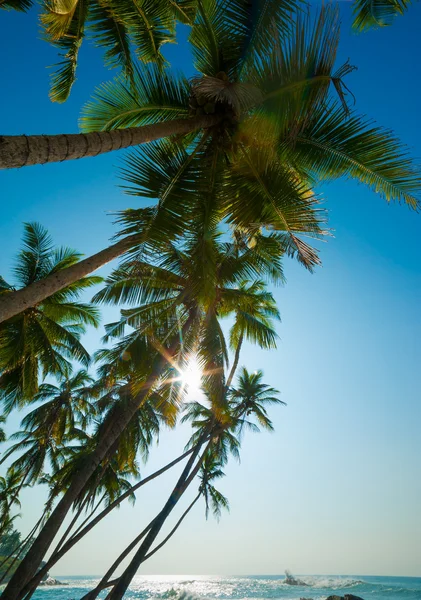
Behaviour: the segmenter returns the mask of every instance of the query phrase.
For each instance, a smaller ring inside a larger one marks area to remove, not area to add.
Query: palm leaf
[[[359,180],[388,201],[394,200],[405,203],[416,210],[420,201],[415,195],[419,192],[421,184],[421,170],[409,157],[408,151],[392,133],[374,125],[359,115],[353,114],[347,119],[343,119],[343,111],[334,104],[330,110],[315,110],[303,126],[290,140],[285,140],[281,145],[281,156],[288,156],[292,163],[310,171],[317,180],[331,180],[344,175]]]
[[[395,17],[403,14],[410,6],[412,0],[355,0],[353,7],[354,17],[353,28],[358,31],[364,31],[370,28],[387,26],[391,25]]]
[[[141,69],[135,69],[132,86],[122,77],[117,77],[114,81],[101,85],[96,91],[92,100],[84,107],[80,123],[82,130],[86,132],[93,131],[103,131],[126,127],[134,127],[188,116],[188,99],[189,87],[186,79],[167,70],[159,70],[156,65],[143,65]]]

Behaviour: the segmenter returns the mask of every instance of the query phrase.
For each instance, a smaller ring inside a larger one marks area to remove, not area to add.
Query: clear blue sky
[[[231,501],[231,513],[219,523],[205,522],[202,508],[197,509],[174,540],[145,566],[145,573],[280,573],[285,567],[301,573],[337,573],[421,575],[420,379],[421,217],[401,206],[389,205],[354,182],[341,181],[323,188],[335,237],[322,247],[323,267],[312,276],[291,261],[286,262],[287,286],[275,291],[282,315],[279,350],[269,353],[246,347],[242,361],[251,369],[264,368],[266,381],[281,390],[288,407],[273,411],[276,433],[245,438],[241,466],[231,464],[221,488]],[[138,203],[118,190],[116,172],[120,157],[116,153],[98,158],[0,173],[0,193],[2,202],[0,272],[6,275],[19,244],[23,221],[39,221],[49,229],[58,243],[72,246],[87,254],[103,248],[114,231],[109,213]],[[56,62],[55,51],[40,40],[35,14],[1,13],[0,132],[6,134],[76,132],[79,112],[96,85],[113,75],[103,70],[100,52],[86,44],[81,53],[78,80],[68,104],[55,106],[48,99],[48,66]],[[350,33],[350,5],[342,2],[343,23],[339,65],[348,58],[359,68],[346,79],[357,99],[358,110],[393,130],[413,149],[414,156],[421,156],[419,99],[420,95],[419,27],[421,22],[421,4],[416,5],[389,29],[358,36]],[[57,567],[55,574],[90,574],[103,572],[118,552],[163,501],[176,473],[143,491],[135,508],[124,506]],[[164,434],[145,474],[172,457],[185,444],[185,430]],[[31,491],[25,494],[21,530],[28,530],[35,519],[43,494]],[[189,54],[182,43],[167,48],[173,64],[190,72]],[[85,343],[91,351],[97,346],[100,333],[90,332]]]

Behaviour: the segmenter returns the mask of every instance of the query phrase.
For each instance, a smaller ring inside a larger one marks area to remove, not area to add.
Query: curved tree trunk
[[[123,432],[147,397],[149,390],[153,385],[167,363],[167,358],[159,355],[156,360],[150,376],[139,393],[131,402],[127,404],[118,416],[113,413],[110,419],[104,423],[103,429],[96,448],[86,460],[85,465],[73,479],[71,484],[40,532],[26,556],[22,561],[10,580],[2,595],[2,600],[21,600],[24,595],[23,591],[27,584],[35,575],[39,566],[60,528],[68,512],[88,481],[110,449]],[[168,352],[171,356],[179,345],[179,339]],[[188,328],[195,315],[191,315],[182,329]]]
[[[193,452],[194,449],[190,449],[160,469],[145,478],[133,486],[102,511],[89,523],[85,526],[78,529],[72,536],[62,547],[55,550],[53,554],[43,567],[35,575],[24,589],[22,595],[29,599],[42,579],[53,566],[77,543],[117,506],[132,493],[147,483],[165,472],[177,464],[186,457]]]
[[[110,578],[121,563],[127,556],[145,536],[155,524],[155,522],[161,517],[161,511],[124,550],[115,561],[96,587],[96,588],[81,598],[81,600],[94,600],[103,589],[110,586]],[[191,450],[192,456],[190,457],[179,478],[175,489],[180,488],[189,476],[191,470],[195,460],[206,438],[202,436],[195,446]],[[202,461],[201,459],[198,463],[199,467]],[[171,537],[172,533],[164,542]],[[170,498],[174,495],[173,491]],[[187,486],[186,486],[183,491],[184,492]]]
[[[238,366],[240,353],[244,337],[241,333],[239,340],[235,353],[234,360],[229,376],[226,383],[226,387],[228,390],[230,386],[231,386],[234,375]]]
[[[19,136],[0,136],[0,169],[7,169],[39,164],[64,161],[93,156],[149,142],[158,139],[175,135],[183,135],[199,129],[211,127],[221,121],[221,116],[209,115],[191,117],[142,126],[137,128],[119,129],[108,131],[75,134]]]
[[[120,555],[119,559],[114,564],[103,578],[96,588],[81,598],[81,600],[95,600],[101,591],[106,588],[115,586],[118,582],[118,579],[110,581],[109,578],[123,559],[130,551],[125,551],[124,556]],[[200,498],[201,494],[200,491],[191,503],[183,513],[171,531],[152,551],[147,554],[142,562],[147,560],[166,544],[175,533],[185,518]],[[148,531],[153,523],[153,520],[137,539],[139,541]],[[130,550],[134,547],[131,543]]]
[[[192,460],[196,453],[192,455],[189,463],[184,470],[171,494],[160,513],[155,519],[144,541],[121,576],[120,576],[116,585],[107,597],[111,600],[122,600],[126,591],[137,571],[140,565],[145,559],[152,545],[159,533],[166,520],[187,488],[198,473],[207,450],[212,441],[212,438],[208,443],[200,458],[190,473],[188,467],[191,469],[193,463]]]
[[[139,236],[133,235],[127,237],[99,252],[69,267],[51,274],[45,278],[16,291],[3,293],[0,297],[0,323],[41,302],[58,291],[68,286],[89,274],[125,253],[129,248],[135,244]]]

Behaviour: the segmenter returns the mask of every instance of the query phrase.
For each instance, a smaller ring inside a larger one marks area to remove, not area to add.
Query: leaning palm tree
[[[87,325],[99,326],[99,313],[97,308],[92,305],[78,302],[77,298],[82,291],[102,281],[97,277],[86,277],[63,289],[35,306],[27,308],[18,315],[0,324],[0,396],[6,413],[32,399],[39,389],[39,377],[44,378],[48,375],[64,376],[69,375],[71,370],[71,360],[76,360],[87,366],[90,360],[89,355],[81,343],[80,338],[85,331]],[[45,229],[36,224],[25,224],[23,246],[13,271],[19,287],[25,287],[35,282],[41,281],[47,276],[54,276],[62,270],[78,261],[80,256],[76,251],[66,248],[54,248],[50,237]],[[12,295],[17,288],[0,278],[0,298]]]
[[[259,120],[259,126],[275,133],[274,147],[287,147],[291,163],[296,156],[294,146],[308,146],[310,131],[313,148],[322,134],[326,139],[325,164],[318,167],[319,176],[351,175],[374,187],[391,199],[405,198],[408,202],[420,187],[415,169],[396,139],[385,131],[367,124],[364,118],[354,115],[350,127],[345,127],[347,110],[343,111],[329,100],[329,89],[335,89],[342,104],[347,91],[341,80],[352,68],[347,64],[335,69],[335,60],[339,37],[339,23],[337,11],[331,7],[324,8],[315,23],[301,11],[292,12],[295,2],[271,0],[259,6],[240,0],[200,0],[190,36],[197,76],[190,84],[185,78],[160,72],[154,67],[141,68],[135,76],[134,87],[122,79],[103,86],[98,90],[94,101],[87,106],[82,122],[85,133],[77,135],[45,136],[3,136],[0,146],[0,168],[8,168],[91,156],[173,135],[182,135],[203,129],[214,136],[218,134],[232,143],[261,116],[270,120]],[[317,129],[306,127],[306,119],[319,107]],[[336,120],[329,119],[333,110]]]
[[[270,280],[278,280],[282,273],[279,242],[276,234],[256,235],[256,245],[239,249],[237,244],[219,242],[218,220],[210,216],[208,223],[189,232],[188,241],[180,246],[169,244],[156,265],[133,259],[115,272],[107,279],[105,289],[96,296],[97,301],[117,303],[128,301],[137,307],[123,311],[123,321],[107,327],[107,338],[120,337],[128,325],[134,330],[117,343],[114,352],[118,365],[117,374],[123,373],[129,356],[135,367],[131,382],[132,395],[102,422],[93,448],[87,447],[80,464],[65,493],[5,591],[12,598],[19,598],[27,586],[33,587],[34,582],[29,583],[65,516],[109,452],[114,448],[138,411],[153,393],[167,381],[171,387],[175,379],[180,378],[180,370],[192,354],[196,354],[205,372],[204,383],[220,397],[226,391],[221,374],[227,354],[226,346],[217,315],[218,309],[223,307],[226,287],[227,294],[247,276],[267,273]],[[206,209],[206,202],[204,198],[202,211]]]
[[[254,415],[258,422],[262,423],[261,417],[262,413],[266,415],[265,427],[271,429],[271,424],[266,414],[264,404],[278,402],[277,391],[261,383],[261,374],[258,385],[266,389],[266,394],[260,393],[253,403],[249,399],[235,403],[227,403],[223,409],[221,399],[215,397],[215,386],[209,389],[205,381],[204,390],[210,406],[205,406],[196,402],[188,404],[184,420],[190,421],[195,430],[189,443],[197,449],[206,443],[205,449],[195,466],[192,460],[189,471],[184,470],[169,499],[159,514],[141,534],[144,539],[128,566],[120,577],[114,581],[112,589],[108,596],[109,600],[121,600],[139,567],[151,554],[150,549],[160,530],[171,512],[196,475],[201,471],[201,485],[199,489],[205,496],[206,514],[211,503],[215,516],[219,516],[221,507],[228,507],[227,499],[215,489],[211,482],[213,479],[223,476],[221,469],[226,463],[230,454],[238,459],[240,443],[236,433],[241,431],[244,415]],[[253,431],[259,431],[258,427],[251,421]],[[88,595],[89,600],[96,597]],[[219,387],[224,391],[224,385]],[[219,375],[223,379],[223,374]]]
[[[121,79],[101,87],[85,110],[82,122],[85,133],[73,136],[3,137],[0,142],[0,168],[87,156],[177,134],[177,140],[163,140],[129,156],[124,173],[129,193],[159,200],[155,226],[166,240],[180,235],[194,199],[209,183],[212,174],[212,195],[221,198],[222,217],[239,227],[268,226],[286,232],[286,246],[310,266],[318,262],[299,236],[310,230],[303,223],[307,208],[317,200],[311,188],[319,182],[345,176],[359,180],[388,201],[397,200],[416,208],[420,182],[419,170],[409,158],[406,150],[392,134],[348,110],[343,79],[352,68],[347,64],[336,69],[335,60],[339,39],[339,17],[332,7],[323,8],[317,20],[298,14],[292,17],[283,4],[273,0],[265,4],[260,18],[249,18],[252,8],[241,1],[202,0],[190,35],[197,77],[190,81],[151,66],[138,69],[133,86]],[[0,300],[0,318],[6,318],[35,303],[113,259],[142,244],[141,228],[151,229],[150,219],[139,219],[135,228],[115,244],[52,278]]]

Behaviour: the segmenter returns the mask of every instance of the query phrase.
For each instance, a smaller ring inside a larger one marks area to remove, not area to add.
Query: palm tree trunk
[[[152,545],[159,533],[166,520],[185,491],[198,473],[207,450],[212,441],[212,438],[208,443],[200,458],[190,473],[187,464],[172,493],[161,511],[154,521],[144,541],[126,569],[119,579],[116,585],[107,597],[110,600],[122,600],[126,591],[138,569],[140,565],[145,559]],[[193,454],[189,462],[191,467],[193,463],[192,459],[196,456],[198,452]]]
[[[135,545],[133,541],[130,545],[113,565],[94,590],[82,597],[81,600],[94,600],[103,589],[114,586],[118,583],[118,579],[110,581],[109,578],[120,563]],[[152,551],[147,554],[142,562],[146,562],[149,558],[165,545],[175,533],[182,523],[185,518],[200,498],[201,494],[200,491],[183,513],[173,528],[160,544],[157,545]],[[137,539],[138,542],[145,535],[152,525],[153,520]]]
[[[133,486],[102,511],[87,525],[82,529],[79,528],[73,535],[60,549],[55,551],[51,557],[42,568],[35,575],[24,589],[22,595],[25,595],[28,600],[36,589],[39,583],[49,570],[77,543],[117,506],[132,493],[147,483],[165,472],[177,464],[186,457],[193,452],[194,448],[187,451],[160,469],[150,475]]]
[[[160,549],[164,546],[175,533],[187,515],[191,510],[197,502],[202,494],[199,492],[195,498],[180,517],[176,524],[170,532],[164,539],[160,544],[159,544],[150,552],[146,555],[143,561],[144,562],[147,560]]]
[[[151,521],[148,525],[126,548],[119,556],[107,572],[94,590],[83,596],[81,600],[94,600],[100,592],[102,590],[110,586],[109,581],[114,572],[131,551],[143,538],[154,525],[160,514]],[[197,443],[191,450],[192,455],[186,465],[178,481],[177,485],[180,485],[180,482],[186,480],[190,472],[194,462],[203,444],[206,440],[206,437],[202,436]],[[199,467],[201,463],[199,460]]]
[[[221,120],[221,116],[211,115],[204,115],[191,118],[178,119],[142,126],[137,128],[119,129],[108,131],[75,134],[19,136],[0,136],[0,169],[18,168],[25,166],[70,160],[97,155],[149,142],[158,139],[175,135],[184,135],[196,130],[213,126]]]
[[[152,373],[141,392],[129,403],[123,408],[120,415],[113,414],[109,422],[104,424],[103,432],[95,449],[86,461],[84,466],[74,478],[68,489],[54,510],[27,554],[10,580],[2,595],[2,600],[21,600],[24,595],[23,591],[27,584],[32,579],[55,537],[68,512],[84,487],[113,444],[118,439],[146,399],[149,389],[153,384],[166,364],[166,358],[159,355]]]
[[[120,256],[138,241],[138,235],[131,235],[99,252],[69,267],[51,274],[44,279],[33,283],[20,290],[6,293],[1,295],[0,300],[0,323],[41,302],[53,294],[75,282]]]
[[[54,510],[37,537],[26,556],[22,561],[10,580],[2,595],[2,600],[21,600],[24,595],[23,591],[27,584],[34,576],[40,564],[52,543],[72,505],[112,446],[119,438],[134,416],[147,398],[150,389],[154,384],[167,364],[169,356],[173,355],[196,317],[192,310],[181,330],[181,334],[170,346],[164,356],[160,354],[156,357],[151,372],[142,389],[133,400],[121,409],[120,416],[113,413],[105,423],[96,448],[87,459],[84,466],[74,478],[71,484]]]
[[[101,580],[93,590],[82,596],[81,600],[94,600],[99,594],[102,590],[107,588],[111,586],[112,582],[110,580],[111,577],[120,564],[132,550],[143,538],[148,532],[154,523],[154,518],[148,525],[125,549],[118,557],[111,566]]]
[[[239,341],[235,352],[234,361],[228,378],[226,383],[226,387],[227,389],[231,386],[234,375],[238,366],[240,354],[241,349],[244,337],[242,333],[239,338]]]

